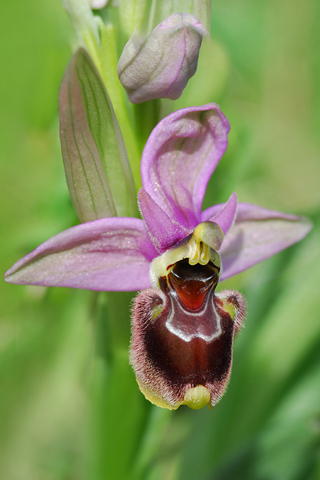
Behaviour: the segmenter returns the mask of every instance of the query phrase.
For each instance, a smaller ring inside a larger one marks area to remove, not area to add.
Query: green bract
[[[73,56],[68,66],[61,86],[59,98],[60,120],[60,137],[67,180],[72,200],[79,218],[83,222],[111,216],[135,216],[137,212],[135,205],[135,190],[128,160],[125,144],[110,100],[98,72],[86,51],[81,48]]]

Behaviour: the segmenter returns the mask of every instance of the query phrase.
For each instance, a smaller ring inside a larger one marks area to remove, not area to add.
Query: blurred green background
[[[236,342],[232,377],[227,393],[213,410],[192,411],[184,407],[173,413],[150,405],[140,393],[127,362],[127,347],[129,336],[129,315],[116,299],[81,291],[0,284],[0,478],[6,480],[112,480],[120,479],[237,480],[320,480],[320,166],[320,69],[319,56],[320,34],[320,3],[315,0],[272,0],[265,2],[250,0],[215,0],[211,17],[215,53],[201,52],[198,72],[173,108],[216,101],[231,122],[230,145],[210,184],[204,206],[226,200],[232,191],[236,191],[240,200],[282,211],[310,216],[316,225],[310,235],[299,244],[223,284],[221,288],[236,288],[245,294],[248,304],[246,325]],[[0,94],[1,232],[0,264],[3,273],[17,260],[50,236],[77,223],[66,186],[59,144],[57,110],[59,85],[71,52],[73,37],[71,25],[59,1],[26,0],[18,3],[2,2],[0,6],[1,58]],[[119,312],[119,325],[109,325],[107,312]]]

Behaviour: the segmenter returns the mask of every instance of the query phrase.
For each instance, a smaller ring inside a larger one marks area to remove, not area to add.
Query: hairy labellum
[[[227,291],[216,294],[215,289],[219,279],[220,266],[209,260],[192,264],[192,259],[184,258],[167,267],[167,274],[159,277],[158,287],[141,291],[134,303],[131,350],[131,363],[135,371],[140,388],[148,400],[159,406],[174,410],[184,403],[194,409],[215,405],[225,391],[230,375],[232,360],[233,338],[241,326],[245,310],[245,303],[242,295],[235,291]],[[211,251],[208,256],[212,258],[216,258]],[[193,234],[189,243],[195,239]]]

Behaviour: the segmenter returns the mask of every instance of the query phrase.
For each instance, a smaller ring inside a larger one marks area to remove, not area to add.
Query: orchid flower
[[[245,311],[245,302],[241,294],[235,291],[214,292],[219,280],[224,280],[273,255],[303,238],[312,226],[307,219],[270,210],[246,203],[238,203],[234,192],[226,202],[201,211],[203,201],[208,182],[227,146],[229,123],[216,104],[211,103],[203,106],[186,108],[173,113],[161,121],[152,132],[144,149],[141,162],[142,188],[139,192],[139,203],[142,219],[127,217],[109,217],[85,223],[71,228],[51,238],[16,263],[6,274],[5,279],[10,283],[70,287],[106,291],[129,291],[140,290],[132,308],[132,337],[130,358],[141,390],[149,400],[160,406],[175,409],[184,404],[196,409],[206,405],[213,406],[225,391],[230,375],[233,339],[243,323]]]

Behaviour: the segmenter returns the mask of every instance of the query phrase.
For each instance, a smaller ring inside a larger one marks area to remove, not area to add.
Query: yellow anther
[[[209,253],[209,249],[208,245],[202,242],[197,236],[198,235],[193,235],[189,243],[190,247],[189,256],[189,264],[191,265],[195,265],[199,263],[202,265],[207,265],[210,259]]]
[[[207,265],[210,259],[209,253],[209,249],[208,245],[201,242],[200,247],[201,252],[200,257],[199,263],[202,265]]]
[[[195,238],[193,236],[190,241],[190,245],[189,262],[190,265],[195,265],[198,263],[199,263],[201,255],[200,242],[197,242]]]

